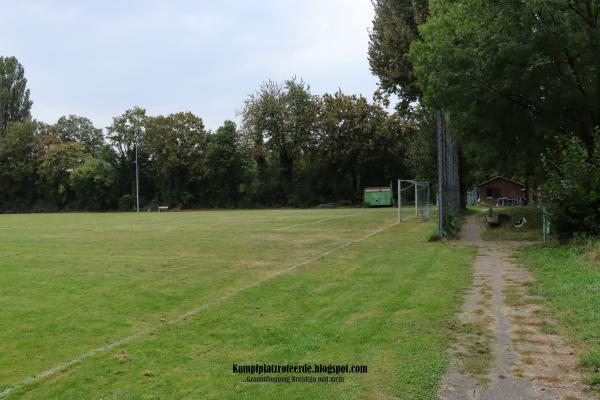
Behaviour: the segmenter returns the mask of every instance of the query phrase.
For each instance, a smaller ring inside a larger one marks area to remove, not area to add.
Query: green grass
[[[471,323],[467,323],[460,326],[458,332],[464,336],[461,342],[465,342],[465,348],[457,354],[458,359],[460,363],[461,369],[477,379],[480,385],[487,386],[489,383],[489,368],[494,360],[495,356],[491,347],[491,343],[493,339],[493,335],[490,329],[482,324]]]
[[[551,315],[558,320],[558,328],[576,348],[580,350],[580,366],[588,370],[589,374],[589,382],[600,389],[600,263],[590,261],[579,248],[572,246],[549,247],[531,246],[521,251],[520,260],[532,269],[536,279],[529,290],[534,294],[545,297],[551,310]]]
[[[481,239],[493,241],[498,240],[533,241],[538,241],[542,240],[542,214],[539,208],[531,206],[521,206],[517,207],[493,207],[494,212],[508,216],[508,220],[499,227],[495,228],[484,228]],[[526,218],[527,222],[526,226],[522,228],[515,228],[512,224],[520,221],[522,217]],[[488,207],[481,207],[481,212],[487,212]],[[481,221],[482,225],[485,225],[485,218],[482,214]]]
[[[38,399],[275,398],[341,398],[392,397],[425,399],[435,397],[439,379],[448,362],[445,350],[452,338],[450,326],[462,301],[462,291],[469,286],[474,249],[454,244],[428,243],[425,238],[434,224],[406,223],[334,252],[321,259],[237,293],[197,315],[87,359],[55,375],[17,389],[8,398]],[[104,344],[109,343],[210,302],[394,222],[396,211],[389,209],[288,210],[215,212],[6,215],[0,216],[0,390]],[[232,374],[232,364],[271,363],[332,363],[368,365],[368,374],[346,376],[345,383],[327,384],[244,383],[245,376]]]

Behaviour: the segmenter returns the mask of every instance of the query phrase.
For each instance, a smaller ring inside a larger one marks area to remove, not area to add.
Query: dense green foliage
[[[546,138],[571,132],[578,134],[587,145],[591,145],[592,128],[600,123],[599,94],[600,72],[596,67],[600,62],[600,26],[598,20],[600,5],[596,2],[544,1],[494,2],[469,0],[457,2],[432,1],[432,16],[420,28],[423,39],[412,43],[410,58],[426,103],[450,112],[454,131],[463,138],[462,143],[469,156],[479,165],[497,169],[509,176],[518,176],[530,181],[540,175],[541,164],[540,157],[547,144]]]
[[[369,59],[372,72],[380,78],[381,87],[384,91],[398,95],[401,101],[401,107],[407,109],[412,101],[417,100],[421,95],[421,91],[417,84],[412,63],[408,56],[411,43],[420,38],[418,26],[426,21],[429,13],[428,0],[374,0],[373,4],[375,8],[375,16],[370,34]]]
[[[94,127],[92,122],[87,118],[74,115],[60,117],[53,127],[52,132],[64,142],[76,142],[81,144],[85,152],[94,156],[98,156],[104,143],[102,132],[102,130]]]
[[[404,102],[417,101],[420,106],[408,108],[412,118],[424,110],[443,110],[450,116],[449,129],[459,140],[461,155],[461,178],[463,183],[474,183],[487,177],[498,174],[515,178],[534,188],[548,180],[547,191],[555,191],[553,170],[542,162],[542,153],[554,154],[565,136],[576,135],[587,151],[587,157],[594,157],[593,132],[600,122],[600,2],[593,0],[520,1],[448,0],[433,0],[427,3],[409,1],[379,0],[374,3],[376,15],[371,36],[370,59],[372,70],[380,77],[382,89],[399,95]],[[409,144],[410,165],[433,165],[433,159],[425,144],[435,145],[430,131],[432,122],[430,118],[417,122],[414,140]],[[583,207],[573,221],[585,226],[584,217],[597,214],[593,201],[572,201],[563,196],[563,208]],[[596,187],[584,184],[579,194],[587,199],[594,198]],[[573,230],[558,222],[559,229],[570,235]],[[411,144],[419,142],[419,146],[411,150]],[[598,223],[593,215],[591,223]]]
[[[412,61],[409,57],[411,43],[422,39],[418,27],[427,21],[429,14],[429,0],[374,0],[373,4],[375,9],[375,16],[371,30],[368,54],[371,70],[380,80],[380,92],[397,96],[400,100],[396,107],[410,131],[406,145],[406,163],[415,178],[428,181],[434,186],[437,181],[437,154],[435,132],[435,108],[421,100],[422,91],[418,84]],[[379,93],[385,99],[386,95]]]
[[[544,156],[544,163],[548,176],[544,189],[544,201],[555,229],[562,237],[567,238],[575,233],[596,235],[600,235],[600,129],[595,135],[591,153],[578,137],[570,136],[560,138],[557,151]]]
[[[0,137],[4,134],[9,123],[22,121],[30,118],[30,110],[32,103],[29,98],[30,92],[26,87],[27,81],[24,76],[24,68],[15,57],[4,57],[0,56]]]
[[[243,114],[243,126],[244,138],[256,168],[256,179],[252,191],[261,204],[280,205],[301,205],[335,201],[347,203],[359,203],[362,197],[361,188],[371,185],[387,185],[399,176],[406,173],[403,157],[408,129],[393,116],[388,115],[380,104],[369,103],[364,97],[349,96],[339,92],[318,97],[311,94],[308,86],[301,81],[291,80],[281,86],[271,82],[265,83],[258,92],[248,99]]]
[[[53,125],[30,120],[23,108],[19,118],[12,118],[0,138],[0,211],[11,212],[33,211],[134,209],[136,196],[135,184],[136,154],[139,168],[140,208],[153,208],[160,205],[180,208],[209,207],[311,206],[326,202],[341,202],[345,204],[360,204],[362,188],[371,185],[386,185],[407,172],[403,159],[411,127],[386,112],[381,104],[368,102],[364,97],[350,96],[342,93],[314,95],[303,81],[293,79],[280,84],[268,81],[246,100],[242,114],[243,125],[238,129],[235,123],[227,120],[215,133],[206,129],[201,118],[189,112],[181,112],[168,115],[149,116],[143,108],[135,107],[114,118],[104,137],[102,129],[96,128],[88,118],[75,115],[63,116]],[[25,85],[22,67],[18,64],[19,85]],[[20,103],[31,105],[23,98]]]

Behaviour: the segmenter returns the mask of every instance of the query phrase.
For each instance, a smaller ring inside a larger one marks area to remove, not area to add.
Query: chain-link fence
[[[446,126],[450,116],[441,111],[437,111],[436,116],[437,145],[438,165],[438,191],[437,195],[438,215],[438,232],[440,237],[448,237],[454,226],[454,219],[455,213],[459,211],[460,207],[459,159],[457,146],[452,135],[447,131]]]

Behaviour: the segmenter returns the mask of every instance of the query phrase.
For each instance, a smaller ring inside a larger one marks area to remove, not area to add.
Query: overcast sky
[[[335,91],[340,87],[345,93],[360,93],[370,99],[376,87],[376,78],[371,75],[367,61],[368,32],[373,16],[371,0],[196,0],[130,1],[2,0],[2,28],[0,32],[0,55],[17,57],[24,66],[33,102],[32,115],[37,119],[53,124],[61,115],[76,114],[89,117],[99,128],[110,125],[113,117],[136,105],[146,108],[151,115],[190,111],[203,118],[208,128],[215,129],[226,119],[238,120],[236,114],[248,94],[254,91],[267,79],[282,81],[296,75],[303,78],[315,94]]]

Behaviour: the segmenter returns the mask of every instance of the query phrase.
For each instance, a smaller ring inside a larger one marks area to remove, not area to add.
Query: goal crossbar
[[[398,208],[397,212],[398,218],[398,222],[405,220],[421,217],[422,221],[427,221],[429,217],[431,207],[429,182],[409,179],[398,179]],[[403,193],[411,190],[414,192],[414,213],[410,210],[408,210],[409,215],[403,215],[402,207],[408,208],[412,208],[409,202],[405,200],[403,203]]]

